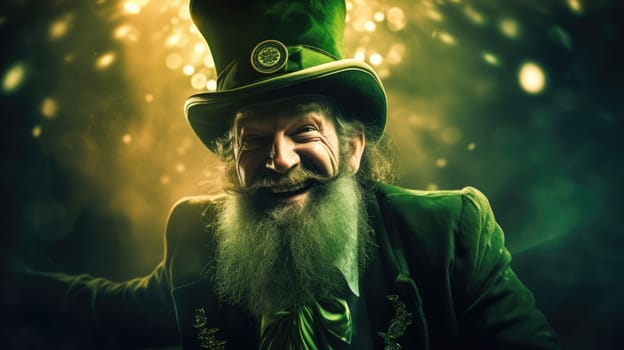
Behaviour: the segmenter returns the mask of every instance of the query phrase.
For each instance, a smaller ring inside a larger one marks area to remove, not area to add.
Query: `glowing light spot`
[[[347,11],[350,11],[353,7],[353,3],[350,1],[346,1],[346,7]]]
[[[373,15],[373,19],[378,22],[382,22],[385,18],[385,16],[383,12],[377,12]]]
[[[447,159],[443,158],[437,158],[435,162],[436,167],[441,168],[445,168],[448,164]]]
[[[113,33],[113,37],[118,40],[122,40],[125,39],[130,41],[135,42],[138,40],[138,30],[135,28],[129,25],[120,25],[115,29]]]
[[[116,54],[112,52],[107,52],[99,57],[96,61],[96,68],[101,69],[105,69],[109,67],[113,64],[116,59]]]
[[[145,101],[148,103],[150,103],[154,101],[154,96],[151,94],[146,94],[145,97]]]
[[[72,15],[65,15],[63,18],[56,20],[51,24],[49,32],[49,36],[53,39],[59,39],[66,35],[70,28],[73,17]]]
[[[477,145],[475,144],[477,143],[472,142],[467,145],[467,150],[472,152],[473,151],[475,150]]]
[[[162,175],[160,178],[160,183],[164,185],[168,184],[170,181],[170,180],[169,176],[165,175]]]
[[[132,141],[133,140],[132,135],[131,135],[127,133],[122,136],[122,142],[125,144],[130,144]]]
[[[434,183],[431,183],[426,186],[426,189],[430,191],[434,191],[439,190],[439,189],[438,185]]]
[[[583,11],[580,1],[576,0],[568,0],[567,3],[569,7],[574,13],[579,14]]]
[[[379,65],[382,63],[383,59],[383,58],[380,54],[376,53],[372,53],[369,58],[369,62],[373,65]]]
[[[215,66],[214,60],[211,54],[209,54],[205,56],[203,62],[206,67],[210,68],[214,68]]]
[[[200,54],[200,55],[205,52],[207,48],[206,44],[202,43],[196,43],[194,47],[194,51],[196,54]]]
[[[183,20],[188,20],[192,17],[190,17],[189,6],[180,6],[178,12],[178,16]]]
[[[175,33],[168,36],[165,42],[166,47],[172,47],[177,46],[182,40],[181,41],[181,36],[179,33]]]
[[[182,63],[182,58],[179,54],[175,53],[168,54],[165,60],[166,67],[172,70],[175,70],[181,67]]]
[[[398,43],[400,44],[396,44],[392,45],[387,55],[386,60],[389,64],[395,65],[399,64],[402,60],[406,50],[406,48],[404,44]]]
[[[376,26],[375,22],[371,21],[368,21],[364,23],[364,29],[369,32],[371,32],[375,31],[376,27]]]
[[[35,138],[39,138],[40,137],[42,133],[42,129],[40,125],[35,125],[32,130],[31,132],[33,137]]]
[[[544,72],[541,67],[537,64],[532,62],[526,62],[520,67],[518,75],[518,79],[519,83],[523,90],[530,94],[537,94],[543,91],[545,87],[546,83],[546,77]]]
[[[365,61],[366,57],[366,49],[361,47],[359,48],[357,48],[355,53],[354,58],[360,61]]]
[[[202,90],[206,87],[207,83],[207,77],[205,74],[201,73],[196,73],[198,74],[193,75],[191,79],[191,84],[194,89],[198,90]]]
[[[447,45],[451,46],[456,44],[456,39],[450,34],[445,32],[441,32],[437,34],[437,38],[443,43]]]
[[[195,69],[193,65],[187,64],[188,65],[184,65],[183,70],[182,68],[184,74],[188,76],[192,76],[195,71]]]
[[[407,21],[406,15],[402,9],[398,7],[391,7],[386,13],[386,17],[388,24],[388,28],[392,31],[399,31],[405,28]]]
[[[140,5],[135,1],[133,1],[129,0],[125,2],[123,6],[126,13],[132,14],[136,14],[140,13],[141,9]]]
[[[510,18],[505,18],[499,22],[499,29],[503,35],[511,39],[515,39],[519,36],[520,32],[520,28],[518,23],[514,20]]]
[[[500,61],[498,57],[495,55],[489,52],[483,52],[481,58],[487,63],[493,66],[498,66],[500,65]]]
[[[176,172],[181,173],[185,172],[186,171],[186,167],[184,163],[178,163],[175,168]]]
[[[41,108],[41,112],[44,117],[50,119],[54,118],[56,115],[58,110],[58,106],[56,102],[53,98],[47,97],[43,100],[43,102]]]
[[[443,17],[441,13],[435,10],[432,9],[428,11],[427,10],[426,14],[428,17],[434,21],[439,22],[443,20]]]
[[[9,93],[14,91],[18,89],[24,81],[27,72],[23,63],[17,63],[10,67],[7,71],[4,76],[2,86],[4,92]]]
[[[207,81],[206,86],[209,91],[215,91],[217,87],[217,81],[213,79],[211,79]]]
[[[474,23],[478,25],[484,24],[485,22],[485,17],[479,12],[472,7],[471,6],[467,6],[464,11],[464,13],[469,20]]]
[[[365,26],[367,22],[363,19],[359,19],[354,22],[353,27],[356,32],[362,32],[366,30]]]

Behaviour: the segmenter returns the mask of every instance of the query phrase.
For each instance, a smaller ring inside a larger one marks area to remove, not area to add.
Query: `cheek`
[[[339,159],[338,154],[338,147],[330,142],[322,141],[324,142],[317,142],[306,148],[305,153],[307,159],[320,171],[322,171],[324,176],[333,176],[337,174],[339,165],[338,163]]]
[[[258,171],[258,161],[249,155],[245,154],[240,156],[236,162],[236,170],[240,185],[244,187],[247,186],[253,182],[253,178]]]

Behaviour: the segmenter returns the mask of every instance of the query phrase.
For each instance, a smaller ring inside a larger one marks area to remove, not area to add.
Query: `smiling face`
[[[234,140],[235,164],[240,187],[244,190],[255,191],[264,208],[268,209],[288,205],[297,205],[303,208],[308,204],[315,189],[338,176],[342,168],[349,168],[353,173],[357,170],[364,144],[363,133],[347,141],[349,152],[341,158],[341,147],[334,117],[334,111],[323,104],[308,99],[269,104],[244,109],[237,113],[234,126],[235,136]]]

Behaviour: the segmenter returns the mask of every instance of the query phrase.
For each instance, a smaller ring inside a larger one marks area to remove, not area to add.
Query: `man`
[[[346,9],[343,1],[292,1],[216,2],[193,0],[190,5],[193,19],[210,45],[219,77],[217,92],[194,95],[185,103],[189,123],[206,146],[221,157],[227,166],[224,196],[184,198],[172,209],[167,226],[165,258],[149,277],[116,284],[99,278],[30,272],[21,275],[19,300],[31,300],[30,309],[55,307],[54,312],[124,343],[159,345],[181,343],[185,349],[448,349],[459,348],[500,349],[557,349],[553,333],[543,315],[536,308],[531,294],[509,268],[510,256],[504,247],[502,231],[495,222],[486,198],[476,190],[420,192],[383,184],[388,169],[377,149],[386,121],[386,97],[379,78],[367,64],[343,58],[343,28]]]

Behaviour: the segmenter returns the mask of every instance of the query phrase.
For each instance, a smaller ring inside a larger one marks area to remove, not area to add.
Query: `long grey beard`
[[[335,295],[346,287],[344,277],[336,267],[348,254],[355,254],[355,262],[364,258],[364,246],[368,243],[361,240],[368,237],[368,230],[360,231],[359,226],[366,225],[365,211],[359,187],[352,175],[344,175],[333,181],[315,189],[305,210],[294,205],[267,212],[262,208],[254,208],[243,194],[230,194],[226,199],[218,218],[216,265],[215,280],[218,295],[227,301],[245,307],[254,315],[262,315],[281,310],[290,310],[319,298]]]

